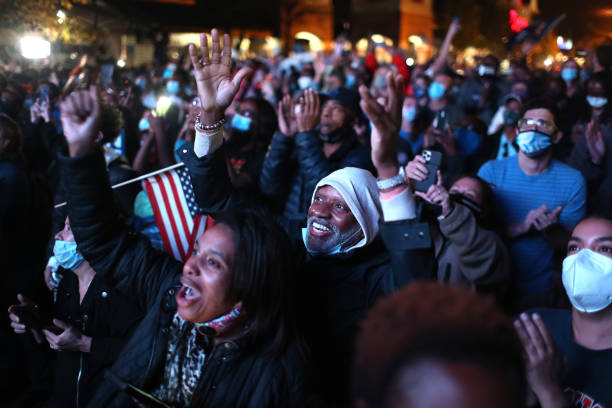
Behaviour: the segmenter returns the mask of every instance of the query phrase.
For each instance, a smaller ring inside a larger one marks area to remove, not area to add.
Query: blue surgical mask
[[[563,80],[568,81],[572,81],[577,78],[578,74],[578,73],[577,69],[573,68],[563,68],[561,72],[561,76]]]
[[[250,117],[247,117],[242,115],[238,113],[235,113],[232,119],[231,125],[234,129],[242,131],[248,131],[250,127],[252,121]]]
[[[444,96],[446,89],[446,87],[442,84],[436,81],[432,82],[428,90],[428,94],[430,98],[436,100],[436,99],[440,99]]]
[[[376,75],[373,81],[374,86],[377,88],[382,89],[386,89],[387,87],[387,80],[385,76],[381,75]]]
[[[353,75],[346,75],[345,87],[349,88],[353,87],[356,81],[355,76]]]
[[[598,109],[603,107],[606,105],[608,101],[606,97],[587,96],[586,98],[589,105],[593,108]]]
[[[65,269],[72,270],[76,269],[84,260],[83,256],[77,251],[77,244],[74,242],[70,242],[66,241],[56,240],[54,246],[54,255],[59,265]]]
[[[427,92],[425,88],[416,86],[413,89],[413,93],[415,98],[420,99],[426,96]]]
[[[138,79],[135,84],[142,90],[144,91],[146,88],[146,80],[141,78],[142,79]]]
[[[163,79],[167,79],[171,77],[176,69],[176,66],[174,65],[170,65],[164,70],[163,75]]]
[[[403,109],[402,112],[404,118],[409,122],[413,122],[416,116],[416,108],[412,107],[412,108]]]
[[[138,125],[139,130],[141,131],[145,131],[149,129],[150,127],[150,125],[148,119],[143,117],[139,122]]]
[[[342,244],[338,244],[327,252],[326,251],[325,255],[333,255],[340,254],[341,252]],[[307,244],[307,240],[308,228],[302,228],[302,236],[305,247],[308,248]]]
[[[531,158],[536,158],[544,154],[551,147],[551,137],[544,133],[534,130],[529,130],[518,133],[516,141],[521,151],[527,156]]]
[[[166,85],[166,89],[169,94],[174,95],[178,94],[179,90],[180,90],[180,86],[179,82],[174,80],[169,80]]]

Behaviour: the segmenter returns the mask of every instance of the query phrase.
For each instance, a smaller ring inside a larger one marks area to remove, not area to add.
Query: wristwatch
[[[405,172],[403,166],[399,166],[399,170],[398,175],[387,179],[381,180],[377,180],[377,185],[379,190],[387,190],[405,183],[406,181]]]

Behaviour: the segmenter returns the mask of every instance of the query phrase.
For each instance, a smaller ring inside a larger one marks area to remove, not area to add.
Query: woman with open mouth
[[[146,314],[88,406],[101,407],[131,406],[135,398],[141,406],[208,407],[288,407],[304,404],[309,398],[305,384],[307,364],[296,329],[292,305],[293,281],[296,271],[289,236],[272,220],[244,210],[214,214],[215,225],[207,229],[195,244],[194,250],[184,266],[170,255],[154,249],[146,238],[133,232],[117,217],[101,150],[94,143],[100,118],[97,90],[93,87],[88,91],[76,91],[62,105],[62,120],[68,145],[69,157],[60,157],[62,171],[68,181],[68,210],[74,235],[83,255],[97,272],[117,281],[127,282],[128,291]],[[209,59],[207,35],[202,34],[202,58],[196,60],[194,46],[190,48],[199,88],[202,74],[211,79],[212,96],[203,101],[201,121],[206,126],[195,131],[222,131],[224,105],[229,105],[248,69],[242,69],[230,80],[230,38],[225,36],[222,60],[218,32],[213,30],[212,54]]]

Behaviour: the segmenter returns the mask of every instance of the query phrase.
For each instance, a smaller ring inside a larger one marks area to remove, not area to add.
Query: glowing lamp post
[[[21,53],[23,57],[30,59],[41,59],[49,57],[51,53],[51,47],[50,42],[40,37],[36,36],[24,36],[20,41]]]

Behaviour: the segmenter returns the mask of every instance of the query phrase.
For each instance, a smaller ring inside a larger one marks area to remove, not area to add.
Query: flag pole
[[[139,181],[143,180],[161,173],[185,166],[183,162],[181,162],[153,172],[140,176],[136,178],[119,183],[112,186],[111,188],[114,189]],[[65,206],[68,202],[64,202],[55,205],[54,208],[59,208]]]

